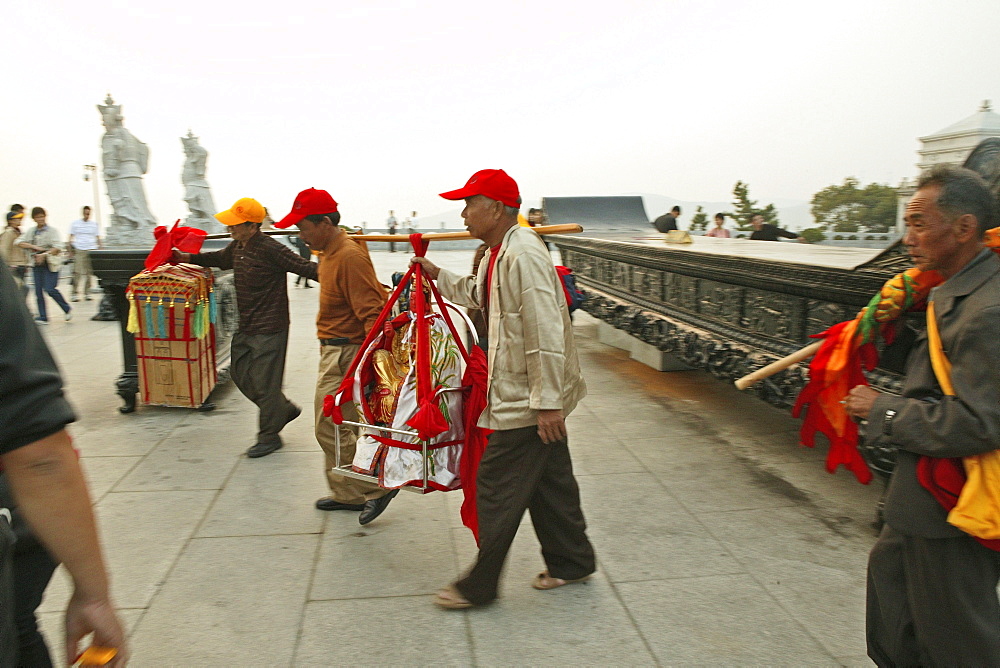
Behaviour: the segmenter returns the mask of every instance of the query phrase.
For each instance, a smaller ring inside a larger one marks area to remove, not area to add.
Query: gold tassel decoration
[[[135,334],[140,331],[139,322],[138,310],[134,296],[130,292],[128,296],[129,304],[129,308],[126,329],[130,333]]]

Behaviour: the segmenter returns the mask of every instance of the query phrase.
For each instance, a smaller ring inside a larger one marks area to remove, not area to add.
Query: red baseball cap
[[[310,188],[299,193],[295,199],[291,212],[274,225],[274,227],[283,229],[299,223],[306,216],[332,213],[338,211],[338,204],[327,191]]]
[[[439,196],[449,200],[458,200],[477,195],[481,195],[501,202],[508,207],[519,208],[521,203],[517,184],[503,169],[485,169],[476,173],[471,177],[463,188],[443,193]]]

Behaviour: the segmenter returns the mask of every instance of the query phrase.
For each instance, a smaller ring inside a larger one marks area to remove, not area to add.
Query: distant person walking
[[[303,241],[299,235],[292,236],[292,241],[301,257],[310,261],[312,260],[312,253],[308,245]],[[300,276],[297,277],[295,284],[297,288],[304,280],[304,288],[311,288],[308,276]]]
[[[794,233],[777,227],[777,226],[767,223],[762,215],[759,214],[752,217],[751,223],[754,228],[754,232],[750,236],[750,240],[778,241],[779,237],[794,239],[800,242],[808,242],[805,238]]]
[[[730,232],[724,227],[725,221],[725,214],[721,213],[716,213],[714,219],[715,227],[705,233],[705,237],[726,238],[730,238],[731,236]]]
[[[36,226],[22,236],[17,245],[28,251],[31,258],[38,312],[36,322],[40,324],[48,324],[47,310],[44,295],[48,294],[64,312],[64,317],[67,322],[72,319],[71,308],[57,288],[58,281],[63,259],[61,248],[61,239],[57,230],[47,225],[46,211],[40,207],[34,207],[31,212],[32,218]]]
[[[671,208],[671,212],[658,217],[653,223],[654,226],[659,232],[664,233],[678,229],[677,220],[681,214],[681,209],[678,205]]]
[[[79,301],[78,292],[82,293],[86,302],[91,300],[89,293],[91,284],[92,270],[90,252],[103,247],[102,241],[99,235],[98,221],[90,219],[91,209],[88,205],[82,208],[82,218],[71,223],[69,239],[70,254],[74,262],[74,280],[71,300],[75,302]]]
[[[387,226],[388,234],[395,235],[397,231],[397,220],[394,214],[394,210],[389,210],[389,216],[387,220]],[[389,241],[389,248],[390,252],[395,252],[395,242]]]

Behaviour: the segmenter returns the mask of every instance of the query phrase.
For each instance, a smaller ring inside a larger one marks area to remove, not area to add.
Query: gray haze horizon
[[[144,181],[150,207],[162,225],[187,216],[180,176],[183,160],[180,139],[191,128],[209,152],[208,177],[217,207],[226,208],[239,197],[256,197],[278,218],[288,211],[297,192],[308,187],[327,189],[340,203],[345,222],[381,229],[391,208],[401,221],[415,209],[423,220],[455,209],[436,193],[461,186],[479,168],[504,167],[520,184],[527,209],[546,197],[645,193],[686,202],[731,202],[734,182],[748,182],[752,199],[795,207],[807,203],[815,192],[850,177],[893,185],[916,175],[918,139],[973,114],[984,99],[998,99],[1000,3],[977,0],[950,4],[935,2],[626,2],[591,7],[569,2],[523,3],[293,2],[239,6],[214,2],[92,4],[38,0],[7,6],[7,100],[0,110],[2,205],[44,206],[62,231],[94,197],[81,166],[98,162],[103,129],[96,107],[109,91],[122,106],[126,127],[151,148],[150,167]],[[110,211],[102,184],[100,206],[103,219]]]

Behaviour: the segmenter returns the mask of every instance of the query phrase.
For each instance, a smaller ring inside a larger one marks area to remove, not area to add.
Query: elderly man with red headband
[[[320,345],[320,363],[315,395],[315,436],[325,454],[325,470],[330,494],[316,501],[315,508],[327,511],[360,511],[359,524],[368,524],[381,514],[399,491],[384,489],[375,484],[332,473],[337,458],[336,429],[340,430],[340,463],[351,463],[354,459],[358,429],[347,425],[335,425],[322,413],[325,396],[336,392],[367,334],[374,324],[387,300],[386,292],[378,280],[366,248],[348,237],[346,231],[339,226],[341,217],[337,203],[326,191],[310,188],[299,193],[289,214],[274,226],[282,229],[298,224],[300,238],[314,251],[318,251],[319,310],[317,317],[317,335]],[[358,417],[352,403],[342,412],[346,420],[357,421]]]
[[[189,262],[200,266],[233,269],[239,315],[239,325],[231,344],[231,377],[241,392],[259,407],[259,428],[256,443],[246,451],[249,458],[263,457],[283,447],[279,431],[301,414],[301,409],[283,394],[282,388],[290,321],[288,307],[286,274],[290,272],[308,278],[317,279],[316,264],[300,257],[283,244],[260,232],[266,213],[264,207],[254,198],[241,198],[229,210],[216,214],[215,218],[228,227],[234,241],[219,251],[196,254],[174,252],[174,261]]]
[[[532,229],[518,226],[519,192],[516,182],[502,170],[487,169],[474,174],[463,188],[441,194],[445,199],[466,201],[462,216],[471,235],[490,245],[476,276],[460,276],[436,266],[424,257],[411,260],[422,264],[446,298],[465,306],[485,309],[488,325],[488,403],[478,425],[493,430],[476,476],[480,547],[477,560],[466,575],[437,594],[435,601],[442,608],[457,609],[488,604],[497,597],[501,570],[525,509],[529,510],[547,569],[533,579],[533,588],[547,590],[588,579],[595,569],[595,554],[587,536],[577,483],[572,472],[565,418],[587,392],[579,367],[572,327],[561,283],[544,243]]]

